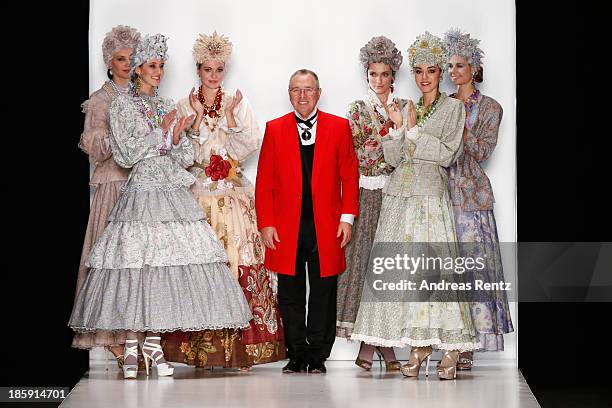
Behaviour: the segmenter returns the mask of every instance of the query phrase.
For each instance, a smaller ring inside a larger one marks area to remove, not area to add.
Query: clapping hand
[[[389,118],[393,123],[394,124],[396,129],[400,128],[403,124],[403,119],[401,111],[398,106],[396,101],[395,101],[389,106],[385,106],[385,110]]]
[[[196,113],[197,115],[201,117],[203,115],[204,111],[204,106],[200,100],[199,99],[195,90],[195,87],[193,87],[189,95],[189,101],[192,108]]]
[[[188,124],[192,122],[195,116],[195,115],[192,114],[188,116],[184,116],[179,119],[173,129],[173,144],[176,145],[179,143],[181,134],[184,130]]]
[[[242,92],[238,89],[235,95],[232,99],[231,103],[228,104],[225,108],[225,112],[227,123],[229,128],[234,128],[237,126],[234,115],[234,110],[240,103],[243,98]]]
[[[416,108],[412,100],[409,100],[408,105],[408,125],[409,129],[412,129],[415,125],[416,127],[417,117]]]
[[[238,106],[241,101],[243,97],[242,93],[238,88],[236,92],[236,93],[232,99],[232,101],[225,109],[226,111],[226,115],[233,115],[234,109]]]
[[[176,117],[176,109],[174,109],[165,115],[164,115],[162,120],[161,127],[164,133],[166,133],[169,129],[174,121]]]

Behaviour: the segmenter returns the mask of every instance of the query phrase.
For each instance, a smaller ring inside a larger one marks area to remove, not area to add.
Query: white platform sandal
[[[129,356],[133,356],[137,362],[138,356],[138,339],[128,339],[125,341],[124,354],[124,360],[123,369],[124,379],[133,379],[137,378],[138,364],[125,364]],[[130,346],[127,345],[130,344]]]
[[[161,337],[156,336],[152,337],[146,337],[144,343],[142,347],[142,352],[144,359],[145,364],[146,374],[149,375],[149,360],[151,360],[152,365],[156,365],[157,369],[158,376],[172,376],[174,371],[174,367],[167,362],[159,363],[157,362],[164,357],[162,348],[160,344],[154,343],[150,343],[149,340],[159,340],[161,343]]]

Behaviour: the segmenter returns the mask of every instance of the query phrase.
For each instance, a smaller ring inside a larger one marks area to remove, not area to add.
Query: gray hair
[[[308,69],[303,68],[296,71],[292,74],[289,80],[289,87],[293,78],[299,75],[311,75],[315,80],[317,89],[321,88],[320,87],[319,79],[316,73]]]

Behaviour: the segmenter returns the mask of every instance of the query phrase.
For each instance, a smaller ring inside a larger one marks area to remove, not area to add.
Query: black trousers
[[[337,276],[327,277],[320,277],[319,261],[314,224],[313,220],[305,219],[300,221],[296,259],[295,276],[278,275],[278,302],[283,320],[287,357],[304,361],[308,363],[325,360],[329,357],[335,339],[336,321],[336,308]],[[308,267],[309,294],[308,299],[308,317],[306,322],[306,263]]]

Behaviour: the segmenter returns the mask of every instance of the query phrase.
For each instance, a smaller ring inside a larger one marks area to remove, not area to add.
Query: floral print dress
[[[221,330],[192,333],[175,333],[164,336],[164,348],[167,358],[176,361],[203,367],[213,366],[234,367],[243,367],[285,359],[285,349],[282,323],[275,294],[273,292],[273,275],[263,267],[264,249],[258,229],[255,208],[254,186],[243,173],[241,163],[258,150],[261,135],[253,111],[247,100],[243,99],[235,109],[236,128],[229,128],[223,107],[231,103],[233,97],[223,90],[223,97],[219,116],[206,118],[202,121],[199,136],[189,132],[195,160],[189,171],[197,180],[190,189],[198,202],[207,220],[228,254],[230,269],[242,288],[253,315],[250,328],[241,330]],[[178,102],[178,114],[183,117],[195,113],[189,104],[189,97]]]
[[[382,200],[382,189],[394,167],[385,161],[382,146],[382,140],[388,133],[383,125],[388,118],[383,105],[375,93],[369,88],[367,95],[361,100],[357,100],[348,105],[347,118],[352,132],[353,142],[359,165],[360,180],[359,201],[359,214],[353,225],[353,236],[345,251],[347,266],[345,271],[338,278],[336,336],[350,338],[359,306],[361,298],[368,260],[378,222]],[[387,99],[388,104],[396,102],[401,110],[406,104],[408,100],[396,98],[392,92]]]

